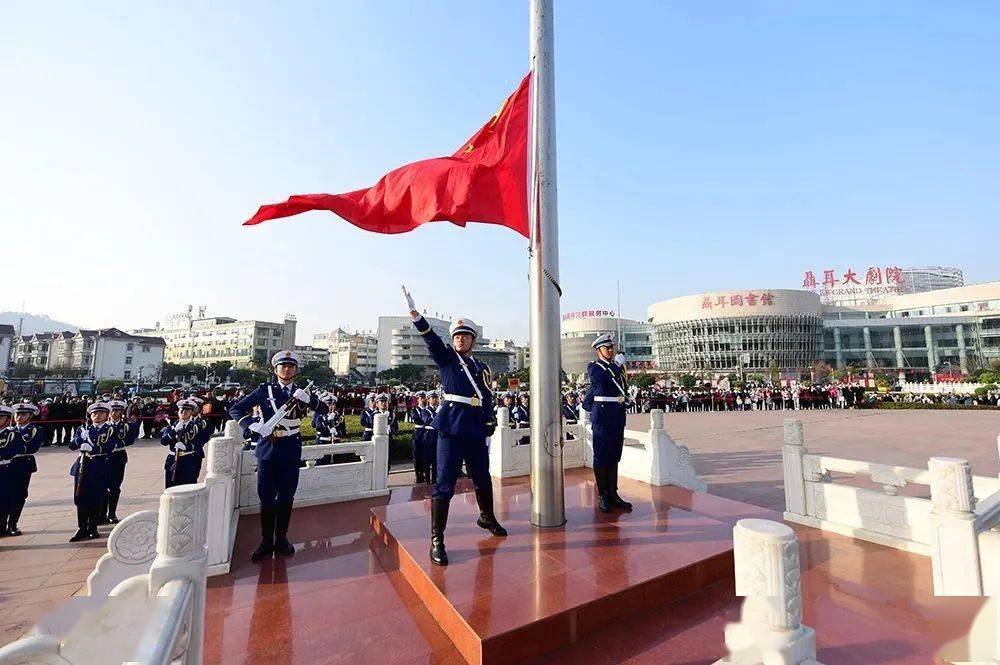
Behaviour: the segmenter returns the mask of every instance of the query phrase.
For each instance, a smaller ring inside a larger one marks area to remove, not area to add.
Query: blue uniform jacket
[[[360,424],[364,430],[373,430],[373,410],[366,407],[361,411],[360,418]]]
[[[262,423],[268,421],[274,414],[276,408],[281,408],[288,400],[294,400],[294,396],[285,397],[277,378],[261,385],[229,409],[230,416],[239,423],[246,437],[247,428],[254,419],[252,413],[254,407],[259,407],[263,415]],[[258,442],[255,449],[255,457],[261,461],[281,461],[298,465],[301,459],[302,438],[300,432],[289,436],[277,438],[273,436]],[[308,407],[315,412],[324,414],[328,412],[328,406],[319,400],[317,395],[313,393]],[[302,417],[305,405],[300,403],[287,414],[293,419]],[[293,394],[298,386],[292,382],[289,391],[289,395]]]
[[[22,439],[17,434],[16,427],[9,426],[4,428],[0,429],[0,462],[8,462],[16,456],[25,452]],[[7,471],[9,468],[9,464],[1,464],[0,471]]]
[[[588,363],[587,370],[589,385],[582,404],[584,409],[590,413],[590,420],[593,426],[596,446],[601,432],[608,431],[623,430],[625,426],[628,386],[624,370],[616,363],[599,360]],[[594,401],[597,396],[619,398],[623,401]],[[617,438],[621,438],[622,434],[618,433]]]
[[[439,435],[446,437],[467,437],[484,438],[491,435],[496,425],[490,372],[487,366],[470,354],[464,360],[481,396],[481,405],[477,406],[447,400],[442,403],[432,423]],[[472,398],[477,396],[476,391],[462,367],[462,358],[454,348],[444,343],[422,316],[413,323],[423,337],[433,359],[439,369],[441,382],[445,393]]]
[[[15,433],[15,437],[21,449],[10,465],[12,472],[29,475],[37,471],[37,464],[34,456],[39,450],[44,439],[42,428],[33,423],[29,423],[21,428],[15,425],[10,425]]]
[[[165,428],[161,436],[161,445],[168,446],[171,453],[176,453],[176,444],[180,442],[185,444],[186,450],[182,451],[182,457],[192,456],[195,460],[204,458],[204,447],[210,438],[209,429],[192,419],[185,425],[179,420],[169,427]],[[172,465],[173,454],[166,459],[165,466]]]
[[[522,405],[518,404],[511,409],[510,414],[510,418],[516,428],[521,428],[529,426],[530,422],[530,417],[529,410]]]
[[[116,423],[110,423],[113,431],[112,436],[112,451],[126,455],[125,448],[134,444],[138,438],[139,434],[139,421],[132,422],[124,421]]]
[[[571,405],[567,403],[562,403],[562,414],[565,419],[571,421],[577,421],[579,417],[577,410],[578,405]]]
[[[86,425],[78,427],[75,431],[68,446],[69,450],[78,450],[84,442],[89,442],[93,449],[87,454],[93,456],[97,459],[106,459],[101,457],[112,451],[113,447],[113,426],[107,421],[101,425]],[[79,469],[80,460],[78,457],[71,468],[71,475],[76,476]],[[104,469],[104,465],[98,464],[95,468]],[[89,439],[84,439],[84,433],[88,435]]]

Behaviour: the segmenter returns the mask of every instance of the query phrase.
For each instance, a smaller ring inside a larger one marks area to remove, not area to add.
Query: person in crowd
[[[326,405],[328,409],[328,414],[323,414],[316,410],[313,414],[311,423],[316,433],[316,443],[321,445],[333,442],[333,434],[328,419],[330,406],[336,401],[333,394],[322,390],[318,395],[319,400]]]
[[[415,483],[420,484],[428,482],[429,474],[426,467],[426,453],[425,449],[426,435],[425,429],[429,423],[424,421],[427,408],[426,391],[418,391],[416,395],[417,401],[408,414],[409,421],[413,424],[412,445],[415,473]]]
[[[597,508],[602,512],[609,512],[616,508],[632,511],[632,504],[621,498],[618,493],[618,467],[623,449],[628,389],[628,383],[624,369],[614,361],[615,342],[610,334],[604,334],[597,337],[592,344],[598,358],[587,365],[589,384],[582,407],[589,412],[592,429],[594,450],[593,467],[598,494]]]
[[[565,420],[566,424],[576,424],[578,420],[579,416],[578,412],[577,393],[573,391],[569,391],[565,396],[562,405],[562,415]]]
[[[0,404],[0,538],[9,535],[7,528],[11,508],[12,486],[10,468],[11,463],[23,448],[18,439],[16,430],[11,424],[14,418],[14,409],[8,405]]]
[[[427,404],[423,414],[423,419],[425,426],[424,464],[428,474],[427,482],[432,485],[436,485],[438,473],[437,460],[437,447],[438,435],[434,423],[435,418],[440,409],[440,399],[437,391],[429,391],[427,395]]]
[[[490,370],[472,354],[477,333],[474,327],[464,319],[456,319],[449,328],[452,345],[446,345],[418,311],[412,297],[403,286],[403,291],[414,327],[421,334],[433,360],[438,367],[444,391],[444,403],[432,422],[437,434],[437,479],[431,499],[431,543],[429,556],[432,563],[441,566],[449,564],[444,539],[450,505],[460,467],[463,459],[472,479],[480,513],[476,524],[499,538],[508,533],[498,522],[494,514],[492,481],[489,472],[487,440],[496,428]]]
[[[6,521],[0,521],[0,532],[13,536],[22,535],[18,523],[29,493],[29,488],[32,476],[37,470],[35,455],[43,443],[45,435],[42,427],[32,422],[32,418],[39,414],[39,408],[28,402],[21,402],[14,405],[14,422],[12,426],[17,452],[11,460],[7,470],[9,487],[9,503]]]
[[[164,430],[161,436],[161,444],[170,448],[164,464],[165,478],[165,488],[181,485],[197,483],[204,457],[204,447],[210,437],[210,431],[203,423],[199,423],[195,415],[198,409],[197,402],[191,399],[178,400],[178,420]]]
[[[511,424],[513,428],[526,428],[530,426],[530,394],[522,391],[518,397],[518,403],[512,410],[510,414]]]
[[[128,457],[126,448],[135,443],[139,434],[139,416],[133,409],[131,418],[124,417],[128,405],[123,401],[113,399],[109,404],[111,410],[109,418],[109,423],[112,428],[112,434],[107,461],[108,473],[108,492],[98,519],[100,524],[109,523],[114,524],[118,523],[117,507],[121,494],[121,489],[124,479]]]
[[[326,414],[327,405],[319,401],[318,397],[294,382],[299,369],[299,358],[294,350],[286,350],[275,353],[271,360],[274,376],[231,407],[230,415],[256,442],[255,454],[258,464],[257,489],[261,504],[261,543],[251,556],[251,561],[258,562],[276,553],[287,556],[294,554],[295,549],[287,537],[295,493],[298,485],[302,443],[300,420],[309,409]],[[273,431],[267,432],[263,427],[279,410],[284,414]],[[255,407],[260,408],[261,418],[255,420],[251,414]]]
[[[112,429],[108,421],[111,406],[104,402],[95,402],[86,409],[91,423],[78,427],[69,445],[70,450],[79,450],[80,454],[70,470],[74,480],[74,503],[77,509],[78,531],[71,537],[70,542],[99,538],[98,524],[99,514],[108,490],[108,465],[107,456],[111,449],[112,441]]]

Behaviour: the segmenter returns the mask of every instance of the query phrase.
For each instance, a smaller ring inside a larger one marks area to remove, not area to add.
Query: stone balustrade
[[[935,594],[983,596],[985,581],[1000,575],[1000,558],[986,556],[982,542],[1000,523],[1000,478],[973,476],[970,464],[961,458],[931,457],[926,469],[885,465],[808,453],[805,445],[801,420],[787,419],[784,424],[785,443],[782,450],[787,520],[932,557]],[[881,491],[833,482],[831,473],[865,476],[881,487]],[[900,490],[910,484],[928,485],[931,499],[901,495]]]
[[[103,665],[120,662],[154,665],[199,665],[202,661],[205,594],[208,561],[209,489],[204,483],[169,488],[161,496],[156,522],[155,553],[147,572],[124,579],[105,595],[100,594],[101,582],[92,580],[90,585],[95,594],[71,598],[59,609],[43,618],[27,636],[0,649],[0,665]],[[144,533],[135,551],[144,557],[150,537],[147,532],[152,521],[140,514],[142,519],[124,520],[115,528],[123,544],[129,532],[140,530]]]
[[[489,464],[491,476],[495,478],[508,478],[530,474],[531,452],[531,445],[522,445],[522,441],[530,437],[530,428],[512,428],[507,407],[500,407],[497,412],[497,427],[489,442]],[[564,420],[562,440],[562,452],[564,468],[574,468],[584,466],[584,442],[580,424],[567,425]]]

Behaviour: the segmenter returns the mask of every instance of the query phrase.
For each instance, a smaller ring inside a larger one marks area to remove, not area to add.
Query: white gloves
[[[310,396],[307,391],[301,388],[297,388],[292,396],[299,401],[308,405],[310,401]]]
[[[177,442],[174,447],[175,447],[175,450],[180,451],[182,452],[187,450],[187,446],[183,443],[181,442]]]
[[[255,421],[248,426],[249,430],[257,434],[260,434],[264,428],[264,423],[259,421]]]
[[[83,441],[89,441],[89,430],[85,427],[84,426],[82,433],[82,437],[81,437]]]
[[[90,443],[85,441],[86,442],[81,443],[80,450],[85,452],[89,452],[93,451],[93,447]]]
[[[416,309],[416,306],[412,297],[410,293],[406,289],[405,285],[402,285],[402,290],[406,299],[408,308],[412,318],[415,320],[419,319],[419,314]]]

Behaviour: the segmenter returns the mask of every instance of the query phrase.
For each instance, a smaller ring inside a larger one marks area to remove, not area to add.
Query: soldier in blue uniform
[[[13,536],[18,536],[22,533],[18,527],[18,522],[27,498],[32,474],[37,471],[35,456],[45,439],[45,434],[41,427],[30,420],[40,412],[37,406],[27,402],[14,404],[14,424],[10,426],[14,431],[16,442],[19,447],[17,454],[11,461],[8,470],[10,490],[9,520],[0,522],[0,532]]]
[[[338,442],[346,438],[347,434],[346,422],[343,415],[337,409],[338,398],[331,393],[327,401],[328,412],[326,418],[328,425],[330,429],[333,442]]]
[[[507,391],[501,398],[499,407],[504,407],[508,409],[508,414],[513,421],[513,411],[516,406],[515,401],[515,394],[511,391]]]
[[[161,437],[161,444],[169,447],[170,453],[166,458],[164,463],[165,477],[165,488],[181,485],[197,483],[204,457],[204,447],[210,437],[210,430],[203,421],[199,422],[195,416],[198,406],[193,399],[178,400],[178,420],[163,430]]]
[[[372,422],[374,422],[374,415],[381,413],[387,414],[387,419],[388,429],[390,436],[394,434],[398,431],[398,424],[395,412],[389,408],[389,395],[386,393],[381,393],[376,396],[374,403],[376,405],[372,415]]]
[[[333,439],[333,434],[328,419],[328,415],[315,411],[312,417],[311,423],[316,433],[316,443],[319,445],[332,443]],[[324,391],[318,394],[318,398],[322,403],[326,404],[328,409],[335,399],[331,394]]]
[[[437,565],[448,565],[444,541],[449,506],[463,459],[474,483],[480,514],[476,524],[497,536],[506,536],[507,532],[498,522],[494,513],[492,483],[489,473],[487,439],[496,428],[489,368],[471,354],[477,333],[470,322],[458,318],[449,328],[453,345],[447,346],[418,312],[411,295],[403,288],[413,323],[422,336],[439,371],[444,393],[443,405],[434,418],[433,425],[438,434],[437,451],[438,477],[432,495],[430,560]]]
[[[589,412],[592,426],[594,454],[593,466],[598,492],[598,509],[605,513],[617,507],[631,512],[632,504],[623,500],[618,494],[618,466],[622,454],[626,417],[628,386],[624,368],[614,361],[615,353],[615,344],[611,334],[604,334],[595,339],[592,345],[598,355],[597,360],[589,363],[587,369],[589,385],[583,401],[583,408]]]
[[[362,441],[371,441],[373,437],[374,425],[375,397],[372,393],[366,396],[364,403],[365,405],[360,414],[360,424],[363,430],[362,437]]]
[[[327,406],[314,395],[294,383],[299,367],[299,357],[294,351],[286,350],[273,355],[271,362],[276,377],[261,385],[230,408],[230,416],[256,440],[255,454],[258,468],[257,489],[261,504],[260,520],[262,536],[261,543],[251,556],[252,561],[257,562],[273,554],[292,555],[296,550],[287,538],[295,492],[298,485],[302,443],[300,421],[308,408],[326,414]],[[287,412],[268,436],[261,436],[262,426],[287,404]],[[255,421],[251,413],[255,406],[260,408],[261,418]]]
[[[530,395],[526,392],[522,392],[519,396],[517,405],[514,406],[510,413],[510,417],[513,427],[518,428],[525,428],[530,426]]]
[[[108,421],[110,406],[104,402],[96,402],[88,407],[87,413],[92,423],[80,426],[74,434],[69,445],[69,450],[80,450],[80,455],[73,465],[70,472],[74,479],[74,502],[77,508],[78,530],[69,542],[73,542],[101,537],[97,529],[99,514],[108,490],[108,455],[111,451],[113,443],[113,429]]]
[[[579,416],[578,412],[577,395],[575,392],[571,391],[566,394],[565,399],[562,405],[562,415],[567,424],[576,424],[578,420]]]
[[[415,482],[419,484],[428,482],[429,476],[426,465],[427,458],[425,449],[426,435],[425,429],[429,423],[425,423],[425,416],[427,403],[426,392],[420,391],[416,393],[417,404],[409,410],[408,420],[413,424],[412,445],[412,453],[414,461],[415,475]]]
[[[17,438],[16,429],[11,424],[14,417],[14,410],[9,406],[0,404],[0,537],[9,535],[6,528],[9,518],[12,494],[10,466],[12,461],[23,449]]]
[[[101,524],[108,523],[115,524],[119,522],[116,512],[121,493],[121,487],[123,483],[128,459],[126,447],[131,446],[138,439],[139,431],[139,421],[134,415],[132,420],[127,421],[124,416],[127,405],[124,401],[114,400],[109,403],[111,410],[109,422],[113,430],[111,451],[108,456],[109,484],[107,496],[103,505],[99,520]]]

